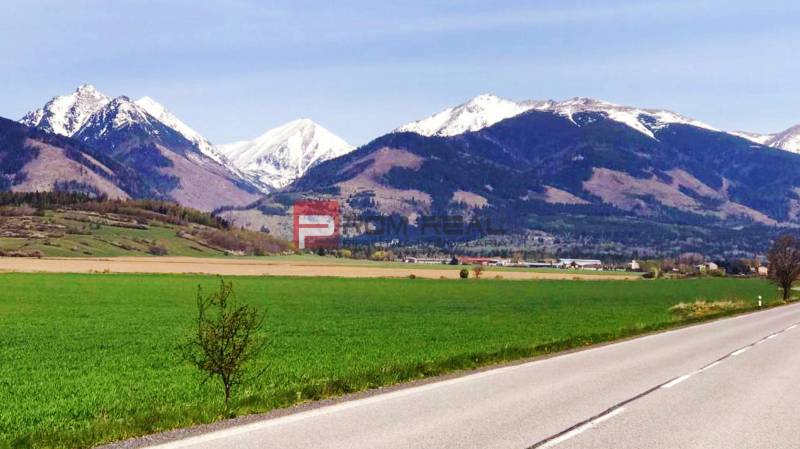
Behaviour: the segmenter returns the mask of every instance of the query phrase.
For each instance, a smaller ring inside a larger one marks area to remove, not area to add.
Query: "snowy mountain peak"
[[[427,136],[452,136],[482,129],[503,120],[517,115],[531,109],[533,105],[511,101],[489,94],[482,94],[458,106],[450,108],[426,118],[397,128],[395,132],[412,132]]]
[[[267,189],[278,189],[283,188],[302,175],[310,168],[320,163],[352,151],[352,146],[320,125],[307,118],[301,118],[270,130],[255,139],[219,146],[218,150],[243,172],[255,178]]]
[[[97,90],[92,84],[82,84],[71,94],[55,97],[46,103],[44,107],[28,113],[19,121],[26,125],[40,128],[46,131],[66,136],[72,136],[77,133],[86,122],[90,116],[109,102],[110,98]]]
[[[796,125],[784,131],[774,135],[768,140],[767,145],[795,153],[800,153],[800,125]]]
[[[74,137],[84,141],[92,139],[98,139],[106,136],[109,132],[133,126],[139,126],[149,129],[153,129],[163,125],[145,110],[132,101],[126,96],[119,96],[110,101],[91,115],[75,135]]]
[[[795,153],[800,153],[800,125],[797,125],[778,133],[770,134],[763,134],[740,131],[735,131],[729,132],[729,134],[746,139],[758,144]]]
[[[461,105],[447,109],[425,119],[408,124],[396,129],[397,132],[413,132],[427,136],[452,136],[479,130],[531,110],[555,113],[574,121],[574,114],[588,112],[599,112],[605,114],[609,119],[622,123],[651,138],[655,138],[654,131],[670,124],[685,124],[710,129],[715,129],[703,123],[666,110],[646,109],[624,106],[601,100],[585,97],[575,97],[561,102],[550,100],[533,100],[517,102],[500,98],[490,94],[483,94]]]
[[[98,94],[98,92],[94,85],[85,83],[80,85],[79,85],[75,92],[75,93],[85,95],[94,95]]]

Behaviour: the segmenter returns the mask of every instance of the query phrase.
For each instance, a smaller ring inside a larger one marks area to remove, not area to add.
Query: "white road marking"
[[[764,340],[769,340],[774,338],[778,336],[778,334],[773,334],[769,336]]]
[[[693,375],[691,374],[686,374],[675,379],[662,386],[661,388],[667,389],[672,387],[688,379]]]
[[[540,447],[541,449],[554,447],[559,444],[584,432],[589,429],[598,425],[608,420],[621,413],[625,410],[625,407],[620,407],[615,409],[609,413],[599,417],[596,419],[586,423],[549,441]]]
[[[737,356],[747,351],[752,347],[750,346],[743,348],[731,353],[731,356]]]

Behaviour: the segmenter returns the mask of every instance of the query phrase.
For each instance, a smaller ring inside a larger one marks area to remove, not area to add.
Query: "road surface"
[[[647,449],[651,448],[800,449],[800,305],[792,305],[523,364],[508,366],[262,421],[161,444],[159,449],[244,448],[315,449],[443,448],[476,449],[580,448]]]

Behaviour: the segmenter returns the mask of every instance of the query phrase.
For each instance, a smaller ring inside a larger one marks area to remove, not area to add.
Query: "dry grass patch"
[[[670,312],[683,319],[696,319],[705,318],[711,316],[724,314],[746,310],[752,307],[745,302],[740,300],[711,301],[700,300],[690,303],[680,303],[670,308]]]

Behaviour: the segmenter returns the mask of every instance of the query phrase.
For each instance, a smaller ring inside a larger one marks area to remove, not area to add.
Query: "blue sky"
[[[537,1],[309,1],[187,0],[157,1],[2,0],[0,6],[0,116],[16,118],[57,94],[67,93],[86,81],[110,95],[152,96],[215,143],[253,138],[270,128],[299,117],[310,117],[354,144],[361,144],[398,126],[486,92],[518,100],[588,96],[636,106],[668,108],[724,129],[776,132],[800,122],[800,2],[786,1]]]

